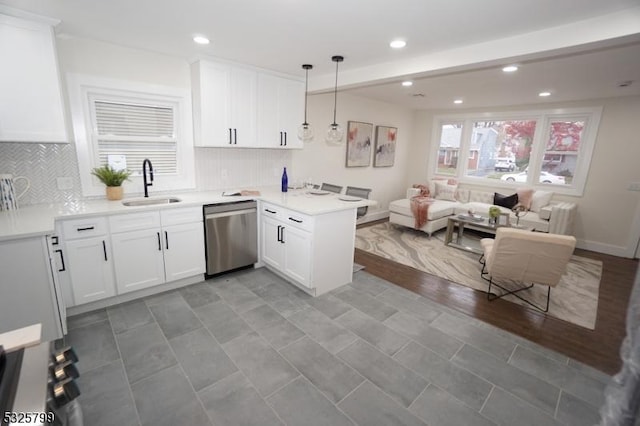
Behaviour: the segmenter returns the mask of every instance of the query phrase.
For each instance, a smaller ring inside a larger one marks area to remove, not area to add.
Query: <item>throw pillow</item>
[[[435,198],[439,200],[457,201],[455,195],[456,195],[457,185],[450,185],[444,182],[439,181],[435,183],[436,190],[436,194]]]
[[[512,209],[518,202],[518,194],[516,193],[508,196],[498,193],[494,193],[494,197],[493,204],[497,206],[506,207],[504,208]]]
[[[516,192],[518,196],[518,203],[523,206],[528,210],[530,210],[534,192],[534,190],[530,188],[517,188]]]
[[[444,182],[450,185],[456,185],[457,187],[457,180],[453,178],[436,177],[429,180],[428,184],[430,195],[433,197],[437,193],[436,186],[435,186],[437,182]]]
[[[530,210],[534,212],[539,212],[541,208],[549,204],[553,195],[553,192],[547,191],[536,190],[533,195],[532,200],[531,206]]]

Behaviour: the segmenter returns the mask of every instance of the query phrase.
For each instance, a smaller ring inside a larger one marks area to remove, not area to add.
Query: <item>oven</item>
[[[72,348],[68,347],[55,351],[51,343],[46,342],[5,352],[0,345],[0,426],[8,426],[16,424],[69,426],[83,426],[81,407],[77,399],[80,393],[76,380],[79,375],[75,365],[77,358]]]

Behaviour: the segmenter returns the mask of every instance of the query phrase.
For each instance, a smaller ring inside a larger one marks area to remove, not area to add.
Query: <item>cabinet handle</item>
[[[234,144],[237,145],[237,129],[235,128],[233,129],[234,137]]]
[[[91,230],[95,229],[94,228],[94,226],[89,226],[91,227],[77,228],[78,233],[79,232]]]
[[[57,272],[62,272],[66,271],[65,261],[64,260],[63,252],[61,249],[57,249],[53,252],[59,253],[62,265],[62,268],[57,270],[59,271]]]
[[[287,132],[283,132],[284,134],[284,146],[287,146]]]
[[[276,214],[276,211],[271,211],[273,210],[267,209],[265,207],[265,211],[272,214]]]
[[[229,130],[229,144],[230,144],[234,143],[232,141],[232,130],[231,128],[227,129]]]
[[[303,223],[303,220],[299,220],[291,217],[289,217],[289,221],[290,220],[297,223]]]
[[[277,241],[280,242],[281,242],[280,232],[281,230],[281,225],[278,225],[277,228]]]
[[[166,231],[164,231],[165,235],[165,246],[167,250],[169,249],[168,242],[168,232]]]
[[[161,241],[160,232],[157,232],[158,247],[158,251],[161,251],[162,249],[161,245]]]
[[[280,134],[280,146],[284,145],[283,144],[283,132],[279,132]]]
[[[107,255],[106,244],[106,243],[103,239],[102,243],[103,247],[104,259],[106,261],[108,261]]]

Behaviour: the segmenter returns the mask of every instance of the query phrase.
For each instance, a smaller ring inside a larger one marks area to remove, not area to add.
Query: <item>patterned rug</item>
[[[480,277],[481,266],[478,261],[479,255],[443,245],[444,230],[437,232],[430,238],[423,232],[385,222],[356,230],[356,247],[363,250],[448,280],[483,292],[487,291],[488,283]],[[569,264],[566,273],[559,284],[551,290],[551,297],[548,315],[558,318],[589,329],[594,329],[597,314],[598,296],[602,267],[602,262],[574,255]],[[523,291],[524,296],[540,306],[545,306],[547,287],[534,285],[534,289]],[[483,235],[472,231],[465,233],[464,244],[479,247],[479,240]],[[508,296],[504,299],[527,306],[527,304],[512,296]]]

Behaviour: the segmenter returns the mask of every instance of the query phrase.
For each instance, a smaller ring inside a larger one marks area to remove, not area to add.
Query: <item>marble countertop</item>
[[[140,197],[126,197],[121,201],[109,201],[105,199],[95,200],[84,200],[55,204],[41,204],[22,207],[17,210],[5,211],[0,212],[0,241],[52,234],[54,230],[54,224],[56,220],[64,219],[137,212],[143,211],[176,208],[256,199],[275,204],[308,215],[318,215],[378,204],[373,200],[345,201],[340,199],[345,196],[337,194],[314,195],[303,189],[290,190],[286,193],[282,193],[277,186],[256,188],[262,194],[258,196],[222,196],[222,191],[208,191],[176,192],[153,195],[149,198],[175,197],[181,199],[179,203],[140,206],[123,206],[122,201],[134,199],[140,199]]]

